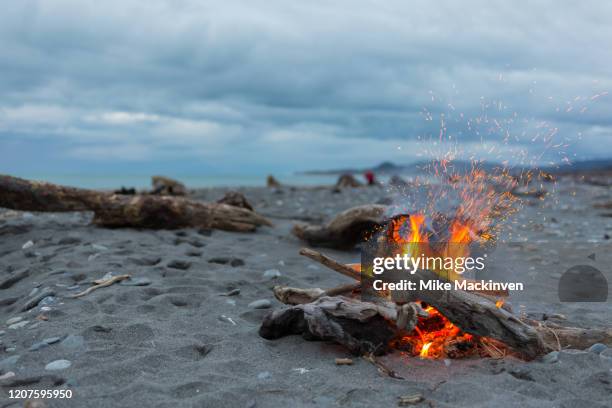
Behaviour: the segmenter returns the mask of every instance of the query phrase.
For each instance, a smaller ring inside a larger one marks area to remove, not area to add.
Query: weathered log
[[[244,195],[238,192],[234,191],[228,191],[222,198],[217,201],[217,203],[230,205],[236,207],[243,208],[251,211],[255,211],[254,210],[250,203],[249,203]]]
[[[268,175],[266,181],[267,187],[272,188],[277,188],[281,187],[281,183],[273,176],[272,175]]]
[[[328,341],[334,341],[346,347],[351,353],[358,355],[366,353],[383,354],[388,351],[389,343],[396,333],[395,327],[381,313],[381,309],[374,304],[343,297],[322,297],[311,303],[302,304],[279,310],[272,311],[265,317],[259,330],[260,336],[267,339],[276,339],[287,335],[298,334],[309,340],[316,339]]]
[[[152,194],[164,195],[179,196],[183,196],[187,195],[187,190],[184,184],[176,180],[163,176],[152,176]]]
[[[303,304],[312,302],[321,297],[326,296],[334,296],[347,294],[360,288],[360,282],[345,284],[325,290],[318,288],[310,288],[304,289],[282,286],[273,286],[273,292],[276,298],[282,303],[292,305]]]
[[[567,348],[580,349],[586,349],[596,343],[601,343],[612,347],[612,328],[602,329],[581,328],[558,325],[548,321],[544,322],[528,319],[521,319],[526,323],[533,326],[548,347],[555,350],[559,350]]]
[[[448,319],[465,332],[475,335],[486,337],[491,337],[504,343],[528,359],[532,359],[550,349],[543,342],[537,331],[532,327],[524,323],[507,311],[496,306],[494,302],[479,295],[458,290],[449,290],[447,291],[415,291],[409,301],[422,301],[434,307]],[[352,268],[341,264],[328,257],[315,251],[303,249],[300,253],[325,265],[347,276],[359,279]],[[419,270],[415,272],[414,278],[424,280],[441,280],[441,277],[430,271]]]
[[[371,233],[384,224],[387,207],[383,205],[365,205],[349,209],[339,214],[335,218],[325,225],[316,225],[301,223],[294,226],[292,233],[299,238],[314,246],[321,246],[342,249],[350,249],[363,240],[366,235]]]
[[[60,186],[49,183],[31,181],[3,175],[0,178],[0,207],[24,211],[60,212],[73,211],[92,211],[94,215],[94,223],[108,227],[126,227],[160,229],[170,229],[186,227],[196,227],[245,232],[254,230],[259,226],[271,224],[267,219],[252,211],[224,204],[199,202],[180,197],[145,195],[133,196],[117,195],[91,190]]]
[[[355,178],[352,174],[342,174],[338,179],[336,183],[336,187],[342,188],[346,188],[346,187],[350,188],[361,187],[363,184],[356,179]]]

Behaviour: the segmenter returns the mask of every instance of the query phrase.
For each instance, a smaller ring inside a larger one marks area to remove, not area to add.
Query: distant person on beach
[[[374,173],[370,170],[369,170],[364,173],[364,176],[366,180],[368,185],[375,185],[376,183],[375,177]]]

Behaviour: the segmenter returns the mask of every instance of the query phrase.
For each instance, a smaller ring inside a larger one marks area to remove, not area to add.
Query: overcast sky
[[[385,159],[404,164],[450,150],[460,156],[517,162],[612,157],[612,57],[612,3],[603,1],[562,2],[454,1],[230,1],[177,0],[37,1],[20,0],[7,3],[0,14],[0,171],[18,174],[73,173],[94,171],[126,172],[264,173],[375,164]]]

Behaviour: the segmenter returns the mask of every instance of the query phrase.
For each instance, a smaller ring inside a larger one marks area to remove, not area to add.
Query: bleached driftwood
[[[60,212],[73,211],[92,211],[94,215],[94,223],[108,227],[126,227],[160,229],[170,229],[186,227],[208,228],[242,232],[253,231],[259,226],[272,224],[267,219],[253,211],[225,204],[199,202],[180,197],[148,195],[125,196],[84,189],[60,186],[54,184],[21,179],[14,177],[4,175],[0,177],[0,207],[24,211]]]
[[[317,225],[302,223],[296,224],[292,231],[294,235],[314,246],[321,246],[342,249],[350,249],[363,240],[364,236],[371,233],[384,224],[385,220],[385,215],[387,207],[383,205],[364,205],[345,210],[328,223],[324,225]]]

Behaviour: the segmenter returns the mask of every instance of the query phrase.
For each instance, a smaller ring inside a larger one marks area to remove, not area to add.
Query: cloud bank
[[[212,173],[286,171],[375,164],[385,159],[405,163],[453,150],[458,156],[522,162],[547,162],[612,156],[612,102],[607,92],[612,86],[612,28],[606,17],[612,15],[612,5],[604,2],[531,2],[520,7],[503,1],[434,2],[376,1],[233,1],[213,2],[184,0],[118,1],[22,1],[13,4],[0,15],[0,141],[5,156],[0,171],[17,173],[94,171],[153,171],[158,167]]]

